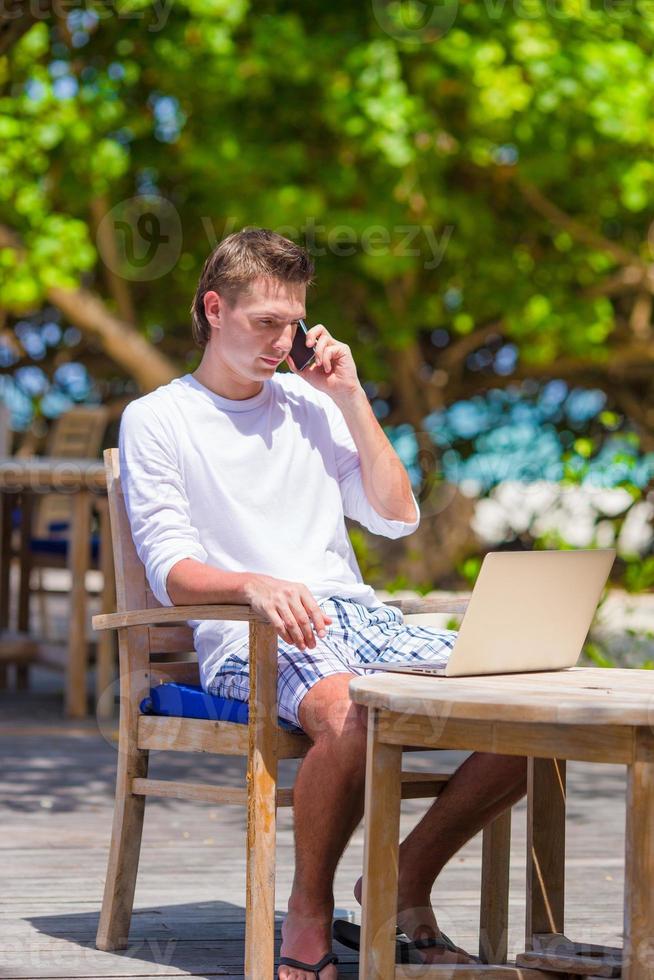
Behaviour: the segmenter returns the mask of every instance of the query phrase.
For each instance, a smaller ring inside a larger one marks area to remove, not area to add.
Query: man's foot
[[[431,904],[427,901],[404,894],[400,888],[398,895],[397,925],[410,939],[415,940],[441,938],[442,934],[438,926]],[[461,948],[457,947],[452,951],[438,947],[419,950],[419,954],[425,963],[442,964],[453,964],[474,962],[474,958]],[[361,905],[362,891],[362,877],[357,882],[354,889],[354,896]]]
[[[332,919],[332,909],[326,909],[324,913],[311,913],[289,910],[282,926],[282,940],[280,955],[292,958],[307,963],[318,963],[332,947],[331,931]],[[279,980],[315,980],[316,973],[281,964],[278,974]],[[329,964],[321,970],[319,976],[320,980],[337,980],[338,974],[336,964]]]

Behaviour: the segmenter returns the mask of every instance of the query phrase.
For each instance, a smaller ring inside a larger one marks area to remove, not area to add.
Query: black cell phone
[[[300,319],[293,343],[290,353],[296,368],[300,371],[307,367],[311,363],[315,356],[315,347],[307,347],[306,342],[306,336],[308,329],[304,320]]]

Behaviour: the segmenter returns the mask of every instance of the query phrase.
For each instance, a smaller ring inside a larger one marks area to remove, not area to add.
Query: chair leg
[[[511,832],[511,808],[509,808],[483,830],[479,954],[483,963],[501,965],[507,962],[508,940],[509,872]]]
[[[245,980],[268,980],[274,973],[275,934],[274,929],[276,838],[277,745],[277,639],[274,629],[250,623],[250,703],[248,767],[247,778],[248,795],[245,947]]]
[[[44,587],[42,568],[36,567],[36,588],[38,604],[39,632],[44,639],[50,639],[50,625],[48,617],[47,598]]]
[[[148,753],[137,751],[128,753],[119,751],[117,782],[111,843],[103,901],[96,939],[96,948],[104,951],[121,950],[127,947],[138,867],[146,796],[131,794],[131,780],[136,777],[146,777],[148,769]]]
[[[29,690],[29,664],[16,664],[16,690]]]

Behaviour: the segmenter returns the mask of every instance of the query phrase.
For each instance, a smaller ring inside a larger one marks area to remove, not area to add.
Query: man
[[[307,252],[265,228],[231,234],[216,247],[205,263],[192,308],[194,338],[204,352],[198,369],[129,404],[123,416],[120,436],[121,470],[133,537],[155,596],[164,604],[247,603],[266,616],[279,633],[279,715],[307,732],[313,743],[298,772],[294,790],[295,876],[282,933],[280,980],[337,980],[336,959],[330,956],[334,874],[340,856],[362,816],[366,734],[364,711],[349,700],[348,683],[360,670],[346,661],[447,660],[454,632],[405,624],[397,608],[384,605],[363,581],[344,525],[344,515],[357,520],[374,533],[394,538],[412,533],[420,522],[418,507],[406,472],[370,408],[349,347],[335,339],[322,323],[310,328],[306,342],[315,348],[315,363],[299,373],[289,355],[314,269]],[[469,838],[525,792],[525,763],[521,759],[475,754],[461,766],[441,796],[401,845],[397,925],[412,939],[433,940],[419,954],[428,962],[467,962],[469,956],[442,937],[429,901],[434,879],[448,860]],[[192,622],[204,688],[222,696],[248,700],[247,623]],[[291,371],[275,373],[285,359]]]

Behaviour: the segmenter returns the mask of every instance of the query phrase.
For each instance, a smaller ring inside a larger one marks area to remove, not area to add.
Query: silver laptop
[[[486,555],[446,666],[439,667],[428,663],[405,662],[365,665],[365,669],[447,676],[460,676],[535,671],[550,671],[573,667],[577,662],[616,554],[614,549],[592,550],[520,552],[494,552]],[[349,662],[351,666],[362,667],[360,663]]]

